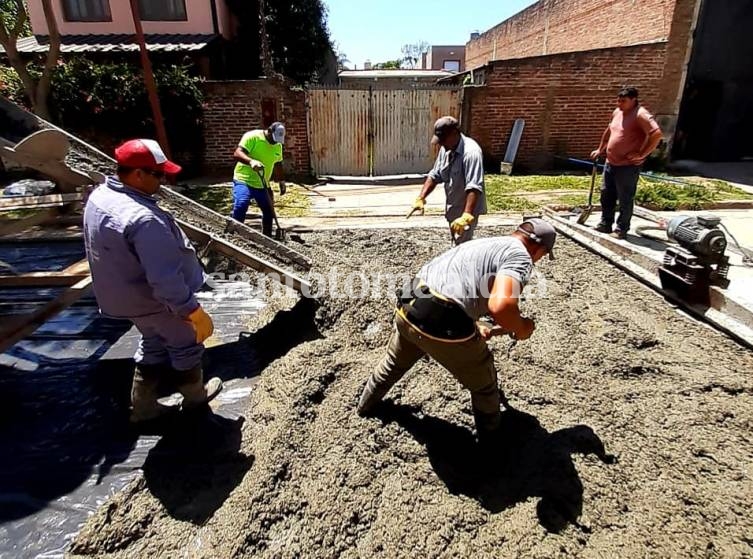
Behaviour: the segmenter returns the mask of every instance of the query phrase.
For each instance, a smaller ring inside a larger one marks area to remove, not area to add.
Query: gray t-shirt
[[[523,286],[528,282],[533,266],[532,260],[520,239],[510,236],[478,239],[466,242],[436,257],[423,266],[416,276],[430,288],[461,305],[468,315],[475,320],[488,313],[488,299],[490,295],[490,279],[498,275],[506,275],[518,281]]]
[[[466,201],[466,194],[468,190],[477,190],[480,195],[473,212],[474,217],[487,212],[484,188],[483,157],[481,148],[473,139],[461,134],[461,139],[455,150],[451,151],[441,148],[429,176],[437,183],[444,183],[446,198],[445,216],[447,220],[451,222],[462,215]]]

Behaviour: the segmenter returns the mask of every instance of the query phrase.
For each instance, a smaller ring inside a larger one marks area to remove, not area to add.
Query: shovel
[[[263,187],[268,197],[272,213],[276,228],[274,238],[279,241],[284,241],[286,236],[285,230],[281,228],[277,217],[276,212],[271,194],[271,190],[268,185],[265,179],[264,174],[264,170],[262,170],[257,172],[260,178]]]
[[[597,174],[597,160],[594,160],[592,165],[591,180],[590,190],[589,194],[588,203],[587,207],[580,213],[577,220],[577,224],[584,225],[590,216],[593,210],[593,196]]]

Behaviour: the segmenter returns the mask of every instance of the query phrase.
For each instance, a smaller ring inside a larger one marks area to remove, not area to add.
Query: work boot
[[[182,409],[194,408],[208,403],[220,393],[223,387],[221,379],[217,377],[212,378],[205,384],[203,384],[203,371],[200,364],[191,369],[184,371],[176,371],[179,376],[177,389],[183,397]]]
[[[131,413],[128,421],[135,424],[153,420],[177,410],[177,406],[167,406],[158,402],[159,395],[158,390],[161,377],[169,368],[168,364],[148,365],[138,364],[135,370],[131,392]]]
[[[612,232],[610,236],[617,239],[623,240],[627,239],[627,234],[624,232],[620,230],[614,230],[616,231]]]
[[[611,234],[612,232],[612,226],[610,226],[604,223],[600,222],[595,228],[596,231],[603,233]]]
[[[364,388],[359,400],[357,408],[358,416],[365,417],[372,415],[374,410],[384,397],[389,390],[390,386],[378,385],[374,382],[373,377],[370,376]]]

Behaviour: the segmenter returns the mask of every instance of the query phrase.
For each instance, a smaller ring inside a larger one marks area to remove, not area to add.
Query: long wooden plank
[[[84,193],[67,193],[65,194],[55,194],[40,196],[13,196],[0,198],[0,211],[6,211],[28,209],[33,209],[51,206],[55,206],[83,200]]]
[[[34,272],[20,275],[10,276],[0,276],[0,287],[41,287],[72,286],[89,275],[89,268],[87,259],[83,259],[60,271],[48,272]]]
[[[55,299],[36,311],[17,321],[11,326],[4,330],[0,330],[0,353],[4,352],[9,348],[32,333],[48,320],[74,303],[90,290],[92,281],[89,275],[66,290]]]
[[[31,228],[48,222],[54,220],[60,215],[56,208],[50,208],[45,211],[38,212],[24,218],[13,220],[7,223],[0,225],[0,238],[23,232]]]
[[[190,239],[203,245],[211,243],[210,250],[217,251],[238,262],[260,272],[274,274],[282,284],[288,285],[301,292],[305,289],[308,293],[312,292],[310,283],[297,275],[256,256],[227,241],[181,220],[176,220],[186,234]]]

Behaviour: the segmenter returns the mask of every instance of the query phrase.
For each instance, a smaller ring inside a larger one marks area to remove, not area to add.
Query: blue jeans
[[[255,188],[249,186],[241,181],[233,180],[233,195],[234,201],[233,205],[232,218],[240,222],[244,223],[251,198],[255,201],[262,213],[262,230],[265,235],[270,236],[272,232],[273,210],[271,200],[271,189]]]
[[[619,201],[620,212],[617,221],[617,230],[624,233],[628,233],[633,212],[634,202],[640,170],[640,165],[613,166],[607,163],[604,170],[600,201],[602,211],[601,224],[611,228],[614,222],[616,205]]]

